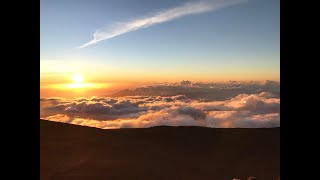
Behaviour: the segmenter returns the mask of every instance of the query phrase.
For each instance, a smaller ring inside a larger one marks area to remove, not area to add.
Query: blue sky
[[[208,76],[215,76],[210,72],[223,72],[221,76],[230,75],[227,77],[237,76],[248,73],[253,76],[279,80],[280,68],[280,0],[252,0],[216,10],[182,17],[166,22],[120,35],[85,48],[76,48],[91,40],[96,29],[111,27],[118,22],[127,22],[134,19],[149,16],[153,13],[179,6],[188,1],[174,0],[165,0],[161,1],[151,0],[41,0],[40,40],[41,46],[40,61],[54,60],[62,64],[72,62],[84,62],[88,64],[94,64],[99,67],[115,67],[114,71],[120,69],[134,74],[152,71],[153,73],[176,72],[182,77],[189,77],[192,72],[199,76],[198,80],[211,78]],[[117,76],[117,72],[113,72],[112,76]]]

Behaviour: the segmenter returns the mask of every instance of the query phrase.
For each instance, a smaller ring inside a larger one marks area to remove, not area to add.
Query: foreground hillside
[[[151,179],[155,180],[176,179],[186,180],[190,179],[213,180],[231,180],[234,176],[243,179],[249,176],[256,176],[258,180],[273,180],[280,175],[280,128],[256,129],[219,129],[199,127],[157,127],[141,129],[128,129],[106,130],[40,120],[40,179],[72,180],[97,179],[120,180],[124,179],[137,180]]]

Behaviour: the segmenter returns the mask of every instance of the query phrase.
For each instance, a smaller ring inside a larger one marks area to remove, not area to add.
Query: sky
[[[208,82],[213,81],[240,80],[280,80],[280,0],[192,0],[186,1],[176,0],[40,0],[40,15],[40,68],[41,89],[55,91],[54,87],[66,83],[72,83],[74,74],[81,74],[89,85],[94,83],[95,87],[115,87],[114,91],[126,87],[131,87],[135,83],[158,82],[178,82],[185,80]],[[123,84],[123,86],[114,86],[114,84]]]

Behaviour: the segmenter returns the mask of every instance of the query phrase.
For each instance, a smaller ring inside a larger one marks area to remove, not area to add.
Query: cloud
[[[263,92],[258,94],[240,94],[232,98],[221,101],[206,101],[191,99],[181,95],[164,97],[156,96],[132,96],[116,98],[95,97],[87,98],[67,99],[57,98],[41,98],[40,102],[41,106],[40,113],[41,118],[49,120],[69,123],[106,129],[115,128],[137,128],[157,126],[161,125],[178,126],[201,126],[222,128],[223,127],[244,127],[248,128],[265,127],[280,127],[280,98],[276,97],[272,94],[267,92]]]
[[[80,46],[79,48],[83,48],[97,43],[100,41],[112,38],[116,36],[147,27],[158,24],[173,20],[184,16],[206,12],[219,9],[224,7],[243,2],[243,0],[203,0],[196,2],[189,2],[177,7],[159,12],[147,17],[135,19],[131,21],[124,23],[119,23],[115,25],[111,28],[106,28],[96,30],[96,31],[93,35],[94,38],[90,41]]]

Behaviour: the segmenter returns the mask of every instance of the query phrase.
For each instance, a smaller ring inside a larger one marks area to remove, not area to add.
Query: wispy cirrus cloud
[[[201,1],[193,2],[189,2],[177,7],[161,11],[147,17],[135,19],[124,23],[120,23],[116,24],[113,28],[109,28],[105,29],[106,28],[96,30],[96,31],[93,35],[94,38],[90,41],[77,48],[84,48],[97,43],[100,41],[109,39],[119,35],[158,24],[173,20],[181,17],[189,15],[202,13],[218,9],[232,5],[240,3],[246,0],[203,0]]]

